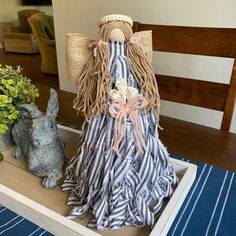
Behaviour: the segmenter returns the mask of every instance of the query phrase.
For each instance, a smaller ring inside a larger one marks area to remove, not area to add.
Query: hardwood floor
[[[5,53],[3,49],[0,49],[0,63],[2,66],[6,65],[10,65],[14,67],[18,66],[19,65],[23,68],[22,74],[24,75],[28,78],[32,80],[35,85],[42,85],[55,88],[59,88],[59,82],[58,77],[57,75],[53,75],[42,73],[40,70],[40,65],[41,61],[40,54],[23,54],[6,52]]]

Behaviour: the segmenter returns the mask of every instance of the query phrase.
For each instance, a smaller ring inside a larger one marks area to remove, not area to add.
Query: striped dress
[[[61,190],[71,192],[67,205],[75,206],[68,217],[72,219],[88,211],[94,215],[94,219],[90,222],[89,226],[102,230],[108,228],[117,229],[125,225],[131,225],[141,227],[147,224],[151,226],[154,224],[163,202],[163,199],[169,197],[172,193],[172,186],[178,182],[172,165],[169,161],[169,155],[166,149],[161,142],[158,135],[157,118],[157,114],[137,111],[142,134],[146,146],[146,150],[142,155],[135,159],[136,149],[136,142],[132,123],[128,120],[124,134],[119,146],[120,156],[118,157],[116,153],[107,151],[112,147],[114,140],[114,136],[113,132],[115,119],[108,113],[103,113],[98,117],[92,117],[89,122],[84,123],[83,128],[83,133],[77,154],[71,160],[66,170],[66,176]],[[126,55],[126,44],[119,42],[109,42],[110,58],[109,67],[113,82],[113,89],[118,78],[126,78],[128,86],[138,88],[134,75],[130,69]]]

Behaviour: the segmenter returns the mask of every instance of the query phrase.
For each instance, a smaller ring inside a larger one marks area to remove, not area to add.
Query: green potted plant
[[[38,89],[32,84],[30,80],[23,76],[21,72],[22,70],[19,65],[15,70],[12,66],[7,65],[4,67],[0,65],[0,152],[7,148],[6,146],[9,141],[9,137],[8,137],[11,133],[11,126],[14,122],[19,116],[19,112],[17,109],[17,105],[28,103],[31,104],[35,102],[35,98],[39,96]]]

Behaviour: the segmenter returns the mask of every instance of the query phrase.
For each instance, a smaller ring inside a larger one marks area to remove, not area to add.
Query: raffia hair
[[[93,115],[97,116],[102,112],[108,112],[107,103],[109,91],[111,88],[112,79],[108,69],[109,59],[109,50],[108,45],[104,44],[97,48],[97,54],[95,59],[92,52],[81,75],[77,81],[77,96],[74,102],[74,107],[78,112],[82,112],[88,120]],[[157,111],[159,116],[160,104],[160,99],[157,82],[151,65],[141,47],[139,44],[135,44],[127,43],[127,56],[129,59],[132,71],[136,77],[137,82],[144,96],[147,101],[147,105],[146,109],[149,111]],[[111,30],[118,27],[123,33],[128,43],[133,34],[131,26],[128,23],[120,21],[113,21],[104,24],[101,26],[98,39],[108,43]]]

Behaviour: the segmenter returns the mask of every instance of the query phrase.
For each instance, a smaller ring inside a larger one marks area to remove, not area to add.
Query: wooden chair
[[[7,52],[28,53],[33,53],[31,54],[37,53],[39,52],[37,44],[35,38],[32,33],[30,26],[27,20],[31,15],[38,13],[44,13],[36,9],[25,9],[17,12],[18,24],[19,25],[8,27],[7,32],[4,32],[3,36],[4,40],[4,50]]]
[[[234,58],[234,62],[230,82],[228,85],[214,82],[210,82],[179,77],[156,74],[156,77],[158,82],[160,95],[163,100],[171,101],[181,103],[203,107],[220,111],[223,111],[223,118],[221,124],[221,130],[229,131],[234,108],[236,93],[236,64],[235,60],[236,56],[236,29],[224,28],[187,27],[181,26],[169,26],[159,25],[143,24],[135,22],[133,29],[135,31],[152,30],[153,44],[153,50],[158,51],[191,54],[221,57]]]
[[[39,49],[42,61],[41,62],[41,70],[43,73],[54,74],[58,74],[57,56],[56,51],[56,44],[55,40],[54,27],[53,16],[48,15],[44,14],[35,14],[28,18],[28,21],[32,29],[32,31],[36,39]]]

